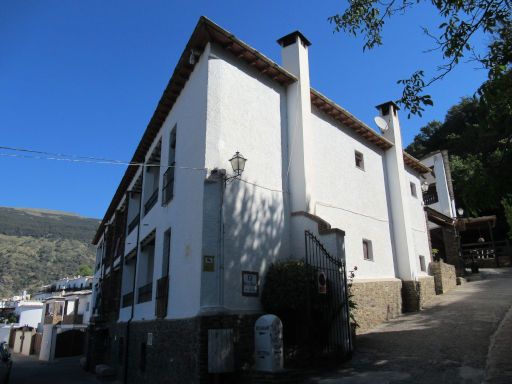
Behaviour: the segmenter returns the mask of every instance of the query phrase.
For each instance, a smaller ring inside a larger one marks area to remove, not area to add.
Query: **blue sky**
[[[263,1],[253,2],[210,0],[178,1],[30,0],[3,0],[0,12],[0,146],[24,147],[53,152],[129,160],[152,114],[177,61],[199,17],[205,15],[247,43],[279,63],[281,50],[275,41],[282,36],[299,28],[312,43],[310,54],[311,85],[373,127],[374,106],[384,101],[396,99],[401,95],[395,80],[407,77],[420,67],[431,73],[439,63],[439,53],[422,53],[433,45],[421,32],[420,25],[433,26],[440,23],[430,5],[422,5],[406,15],[395,18],[385,29],[383,46],[368,52],[362,52],[362,40],[340,33],[334,34],[326,19],[346,6],[345,1]],[[45,208],[75,212],[88,217],[102,217],[124,172],[124,167],[115,165],[81,164],[29,159],[0,157],[0,167],[3,181],[0,190],[0,206]],[[459,101],[463,95],[472,95],[487,75],[473,63],[467,63],[460,66],[444,80],[430,90],[436,104],[421,117],[407,120],[405,113],[401,115],[404,144],[408,144],[421,127],[431,120],[443,118],[448,108]],[[482,46],[486,41],[482,39],[476,43]]]

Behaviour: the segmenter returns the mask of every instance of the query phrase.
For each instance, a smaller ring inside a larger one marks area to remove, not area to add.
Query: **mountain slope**
[[[95,257],[94,248],[90,243],[99,224],[99,220],[86,218],[64,212],[0,207],[0,298],[20,293],[24,289],[31,291],[62,277],[77,274],[80,265],[87,264],[93,266]]]

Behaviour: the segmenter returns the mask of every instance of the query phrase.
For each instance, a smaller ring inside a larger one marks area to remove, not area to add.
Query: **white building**
[[[133,162],[149,164],[145,167],[132,166],[127,169],[94,239],[98,248],[94,287],[97,325],[108,328],[113,351],[128,343],[139,353],[120,357],[117,363],[127,365],[129,379],[161,382],[168,380],[200,381],[204,374],[199,365],[204,331],[220,320],[240,333],[241,326],[252,327],[253,322],[234,318],[252,319],[262,311],[259,294],[268,267],[275,261],[304,257],[304,231],[309,230],[322,242],[330,253],[344,259],[349,270],[358,266],[354,291],[364,305],[359,308],[361,321],[367,327],[401,313],[403,288],[406,309],[417,309],[425,297],[434,293],[433,280],[426,272],[431,260],[426,221],[422,203],[420,175],[431,170],[403,151],[397,105],[389,101],[376,107],[389,127],[381,136],[344,109],[310,86],[308,58],[309,42],[301,33],[295,32],[277,41],[282,47],[282,67],[207,19],[201,17],[133,157]],[[248,159],[241,179],[225,183],[223,175],[231,170],[229,160],[237,150]],[[159,359],[163,347],[157,342],[165,336],[172,346],[165,350],[165,361],[179,357],[181,365],[166,365]],[[244,277],[250,274],[259,281],[255,287],[244,286]],[[114,365],[117,361],[107,353],[103,358]],[[107,327],[103,321],[115,321]]]
[[[84,352],[85,336],[91,315],[92,309],[91,303],[92,297],[92,290],[83,290],[47,298],[44,302],[44,311],[41,318],[42,330],[42,341],[39,355],[39,359],[45,361],[53,360],[56,357],[64,357],[82,354]]]

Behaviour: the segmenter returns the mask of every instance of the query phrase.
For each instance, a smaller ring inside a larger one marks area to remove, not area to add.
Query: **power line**
[[[24,148],[20,148],[4,146],[0,146],[0,149],[16,152],[20,152],[34,154],[34,155],[21,154],[17,153],[6,153],[0,152],[0,157],[17,158],[41,160],[61,161],[75,163],[116,165],[135,166],[152,166],[159,167],[162,165],[147,163],[130,162],[126,161],[104,158],[56,153],[46,151],[42,151]],[[244,183],[273,192],[284,193],[290,193],[288,192],[265,186],[239,178],[238,180]],[[191,167],[171,165],[167,166],[163,165],[162,167],[190,170],[208,171],[208,168],[200,167]]]
[[[148,163],[134,162],[112,159],[91,157],[75,155],[70,155],[41,151],[19,148],[0,146],[0,149],[28,153],[39,154],[40,156],[25,155],[14,153],[6,153],[0,152],[0,156],[4,157],[19,158],[42,160],[63,161],[75,163],[100,164],[135,166],[149,166],[193,170],[207,170],[207,168],[201,167],[192,167],[169,165],[164,165]]]

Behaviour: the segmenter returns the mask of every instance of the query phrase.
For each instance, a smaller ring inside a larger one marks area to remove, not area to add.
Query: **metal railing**
[[[147,214],[152,208],[156,203],[158,199],[158,189],[159,188],[155,189],[147,201],[145,202],[144,207],[144,214]]]
[[[142,303],[146,302],[151,301],[152,297],[152,283],[150,283],[143,286],[138,289],[138,303]]]
[[[174,167],[169,167],[163,176],[162,197],[162,204],[167,204],[173,198],[174,176]]]

